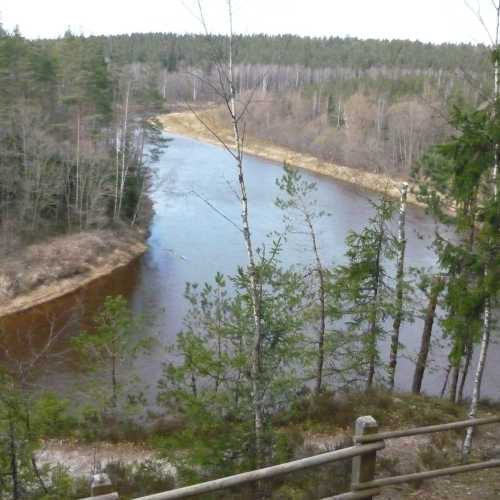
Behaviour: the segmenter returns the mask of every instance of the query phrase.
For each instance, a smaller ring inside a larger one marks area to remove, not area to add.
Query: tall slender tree
[[[325,358],[325,340],[328,316],[327,293],[327,288],[330,272],[324,265],[321,257],[316,224],[318,219],[327,215],[325,211],[319,209],[315,194],[317,187],[315,183],[304,180],[297,170],[290,167],[285,163],[283,176],[276,181],[281,191],[286,197],[278,197],[275,202],[278,207],[285,211],[284,219],[286,224],[286,232],[289,233],[298,230],[297,223],[305,225],[310,241],[315,263],[312,267],[312,272],[317,278],[317,292],[313,297],[313,306],[316,310],[316,301],[320,302],[317,315],[319,323],[317,335],[317,344],[315,380],[315,394],[319,394],[323,387],[323,377]],[[297,215],[301,220],[297,221]]]
[[[404,315],[405,270],[406,233],[405,228],[406,208],[408,187],[408,183],[403,183],[400,191],[401,193],[399,211],[397,246],[397,262],[396,285],[396,301],[393,328],[393,332],[391,338],[391,346],[389,366],[389,377],[388,386],[391,391],[394,389],[397,363],[400,339],[400,330]]]
[[[494,37],[492,41],[492,55],[494,76],[493,101],[491,116],[493,123],[493,130],[491,130],[493,146],[493,158],[489,182],[490,186],[486,191],[485,197],[489,198],[484,202],[491,206],[485,210],[484,228],[487,233],[486,247],[486,260],[483,271],[483,277],[486,287],[484,300],[483,321],[479,356],[475,373],[472,396],[469,411],[469,417],[474,418],[477,412],[482,382],[490,339],[492,324],[492,302],[498,290],[494,283],[495,275],[498,271],[498,244],[499,228],[498,172],[499,152],[498,127],[499,115],[498,111],[499,105],[500,50],[499,46],[500,24],[500,2],[492,2],[496,16],[496,25]],[[465,460],[470,453],[472,443],[473,427],[467,429],[462,448],[462,454]]]
[[[375,380],[376,368],[380,365],[379,342],[387,333],[384,322],[389,318],[394,317],[394,309],[393,290],[390,284],[390,279],[387,269],[387,262],[394,259],[397,254],[397,243],[388,226],[394,210],[394,203],[383,196],[378,202],[373,203],[375,214],[371,217],[367,226],[360,232],[350,232],[346,239],[348,264],[339,267],[337,288],[345,309],[349,328],[359,339],[361,350],[361,368],[366,371],[366,389],[370,390],[373,386]]]

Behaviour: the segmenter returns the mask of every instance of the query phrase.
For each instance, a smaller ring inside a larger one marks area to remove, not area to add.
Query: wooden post
[[[365,454],[354,457],[352,461],[352,468],[351,487],[353,492],[362,490],[358,484],[374,480],[375,476],[376,462],[376,450]],[[354,440],[355,444],[360,444],[357,440],[358,437],[370,434],[376,434],[378,431],[378,424],[374,418],[370,416],[363,416],[356,419],[355,425]],[[368,495],[364,498],[371,500],[375,496],[367,491]]]
[[[91,496],[98,496],[108,494],[113,492],[113,487],[110,479],[108,475],[104,473],[97,473],[99,474],[94,474],[92,479],[91,486]]]

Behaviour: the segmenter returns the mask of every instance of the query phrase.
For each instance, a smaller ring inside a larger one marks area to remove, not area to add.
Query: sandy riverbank
[[[279,163],[286,162],[291,165],[335,178],[342,181],[370,190],[381,193],[385,192],[393,198],[400,198],[399,190],[404,179],[400,179],[381,174],[366,172],[362,170],[327,162],[312,156],[266,142],[248,137],[244,148],[246,153]],[[167,132],[176,133],[216,145],[221,145],[211,132],[201,123],[200,119],[213,130],[220,138],[232,145],[232,135],[231,130],[218,127],[210,110],[197,111],[198,118],[190,111],[179,112],[162,115],[158,117]],[[422,206],[411,192],[408,197],[408,202],[417,205]]]
[[[98,279],[110,274],[119,268],[127,265],[147,251],[143,232],[129,231],[95,230],[59,237],[26,247],[18,254],[5,258],[0,265],[0,317],[20,312],[72,293]]]

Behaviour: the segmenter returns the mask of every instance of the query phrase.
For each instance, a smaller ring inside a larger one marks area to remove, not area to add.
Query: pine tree
[[[388,224],[394,212],[394,203],[383,196],[378,202],[372,202],[376,214],[369,219],[368,225],[360,232],[350,232],[346,239],[348,264],[339,267],[336,285],[337,293],[343,305],[349,331],[359,344],[360,351],[357,357],[359,370],[366,374],[366,390],[372,389],[375,379],[376,369],[381,363],[378,344],[387,334],[385,323],[387,319],[394,316],[394,305],[393,292],[386,264],[397,256],[397,241],[391,233]]]
[[[97,396],[98,406],[102,406],[101,410],[105,413],[110,411],[112,415],[116,416],[119,409],[123,410],[132,409],[143,401],[142,387],[138,386],[136,378],[130,365],[139,355],[149,354],[154,344],[154,338],[149,336],[138,338],[137,333],[145,319],[131,313],[125,299],[121,296],[111,297],[106,297],[102,307],[95,318],[94,329],[88,332],[82,332],[71,341],[73,347],[80,357],[81,364],[85,367],[88,373],[95,373],[98,377],[86,389],[90,389],[91,393]],[[107,376],[102,376],[103,371],[107,372]]]
[[[317,347],[314,354],[316,359],[315,382],[315,391],[317,395],[323,390],[324,368],[326,358],[329,354],[326,343],[327,329],[329,320],[336,319],[335,308],[328,304],[328,291],[331,271],[323,264],[318,236],[317,224],[318,220],[329,215],[319,208],[315,196],[317,189],[316,183],[305,180],[296,169],[291,168],[285,163],[283,176],[275,181],[283,194],[275,200],[275,204],[284,211],[284,221],[286,225],[286,234],[301,230],[303,225],[310,240],[310,248],[313,254],[314,263],[304,270],[304,275],[312,275],[313,291],[311,310],[311,320],[317,322]]]
[[[159,400],[170,412],[175,411],[185,422],[185,426],[163,444],[163,451],[178,464],[179,453],[169,451],[183,448],[182,470],[191,477],[201,464],[207,474],[229,473],[256,466],[258,460],[273,461],[276,434],[273,428],[273,418],[278,412],[290,407],[301,389],[300,367],[305,359],[302,311],[304,296],[302,278],[299,273],[281,269],[276,260],[278,247],[267,256],[259,250],[259,263],[256,270],[260,286],[262,341],[259,371],[260,375],[263,446],[261,457],[256,456],[255,442],[252,355],[254,347],[253,311],[250,278],[248,269],[240,268],[235,276],[229,277],[217,274],[212,284],[205,284],[201,289],[195,284],[187,284],[186,295],[190,308],[185,318],[185,326],[172,349],[176,356],[176,361],[166,364],[159,386]]]

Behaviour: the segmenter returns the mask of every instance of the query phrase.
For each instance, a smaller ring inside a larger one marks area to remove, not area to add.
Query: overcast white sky
[[[242,33],[290,33],[315,36],[353,36],[361,38],[415,39],[437,43],[446,42],[488,42],[484,30],[462,0],[233,0],[235,31]],[[196,11],[196,0],[0,0],[0,16],[5,27],[10,30],[17,24],[25,36],[32,38],[61,36],[69,26],[76,33],[93,34],[111,34],[137,32],[200,32],[200,24],[188,10]],[[202,0],[210,32],[225,32],[227,25],[226,0]],[[494,27],[494,11],[491,0],[468,0],[475,9],[479,4],[483,16],[492,31]]]

